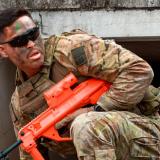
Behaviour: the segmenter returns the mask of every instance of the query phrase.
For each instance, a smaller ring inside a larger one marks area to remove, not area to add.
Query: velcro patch
[[[84,46],[83,46],[76,48],[72,50],[71,51],[72,55],[76,65],[79,66],[83,65],[87,63],[87,58],[85,53]]]

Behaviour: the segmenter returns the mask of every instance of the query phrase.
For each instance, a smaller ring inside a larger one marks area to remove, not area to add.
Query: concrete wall
[[[0,0],[0,9],[9,7],[10,6],[14,7],[15,6],[24,6],[29,9],[36,10],[59,10],[77,10],[84,9],[82,10],[103,9],[101,8],[110,9],[121,9],[126,8],[130,9],[137,8],[143,8],[147,9],[158,8],[160,7],[160,1],[158,0],[22,0]]]
[[[159,38],[160,36],[160,28],[159,30],[160,22],[160,10],[156,9],[151,11],[141,10],[125,10],[107,11],[103,9],[104,10],[84,11],[49,11],[51,12],[45,11],[33,11],[32,14],[35,20],[38,21],[41,28],[41,30],[43,37],[47,37],[52,34],[60,34],[61,32],[68,31],[75,28],[79,28],[88,32],[104,38],[125,39],[125,38],[144,39],[144,38],[151,39]]]
[[[102,37],[107,38],[122,39],[127,38],[142,39],[147,38],[148,40],[155,39],[159,39],[160,35],[159,24],[160,26],[160,1],[158,0],[22,0],[0,0],[0,9],[17,6],[20,7],[24,7],[30,10],[33,16],[39,23],[43,37],[47,37],[52,34],[59,34],[65,31],[69,31],[74,28],[79,28],[84,30],[90,33]]]
[[[9,109],[10,99],[12,93],[14,88],[14,84],[15,68],[9,61],[4,59],[0,59],[0,89],[1,87],[0,92],[0,151],[10,145],[14,142],[15,142],[15,137],[13,129],[13,126],[11,121]],[[10,155],[11,160],[17,160],[18,158],[17,150],[14,150]]]

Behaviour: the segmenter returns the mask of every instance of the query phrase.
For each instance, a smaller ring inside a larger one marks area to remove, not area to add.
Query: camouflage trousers
[[[130,112],[120,111],[110,112],[91,112],[83,114],[77,117],[73,122],[71,128],[71,133],[75,147],[76,147],[78,159],[81,160],[156,160],[160,160],[160,117],[147,117],[138,115]]]

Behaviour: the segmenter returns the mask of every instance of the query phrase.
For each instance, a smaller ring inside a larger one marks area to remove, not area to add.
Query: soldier
[[[56,128],[59,129],[60,134],[68,134],[69,128],[76,150],[77,156],[79,160],[90,160],[141,159],[160,159],[160,153],[159,149],[160,145],[160,134],[159,101],[159,90],[150,85],[153,77],[153,71],[148,63],[130,51],[117,44],[113,41],[105,41],[93,35],[90,35],[80,30],[75,30],[69,33],[64,33],[60,36],[52,36],[46,40],[44,45],[39,33],[39,29],[29,13],[24,9],[15,9],[11,8],[0,12],[0,52],[2,57],[8,57],[17,67],[16,88],[11,101],[11,113],[16,133],[24,125],[30,121],[47,108],[47,106],[42,96],[43,91],[59,81],[71,71],[78,77],[80,82],[91,77],[102,79],[112,83],[110,90],[106,94],[102,95],[98,101],[99,108],[92,106],[88,108],[83,108],[70,115],[57,124]],[[44,139],[37,143],[43,152],[47,148],[57,151],[61,155],[70,155],[75,153],[72,143],[59,143]],[[33,159],[21,151],[20,160],[26,160]]]

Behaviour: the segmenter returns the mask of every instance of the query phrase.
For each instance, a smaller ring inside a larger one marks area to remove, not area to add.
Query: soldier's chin
[[[35,63],[30,66],[31,70],[37,71],[37,72],[41,70],[43,66],[43,63]]]

